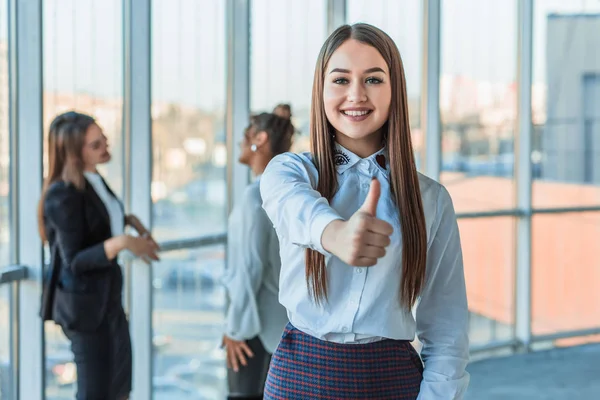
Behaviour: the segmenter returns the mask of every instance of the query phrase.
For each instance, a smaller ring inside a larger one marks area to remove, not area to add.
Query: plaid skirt
[[[277,349],[272,357],[264,393],[264,399],[274,400],[345,399],[416,399],[419,393],[423,370],[423,365],[418,354],[409,341],[386,340],[365,344],[342,344],[323,341],[302,332],[288,323]]]

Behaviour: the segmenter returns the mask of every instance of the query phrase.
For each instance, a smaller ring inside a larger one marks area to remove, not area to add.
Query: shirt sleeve
[[[251,339],[261,333],[261,323],[258,310],[257,295],[262,283],[264,267],[268,265],[269,243],[268,236],[272,230],[268,218],[258,203],[255,207],[247,204],[241,204],[242,209],[235,213],[228,230],[228,256],[227,271],[222,280],[227,292],[229,303],[226,315],[225,334],[232,339],[241,341]]]
[[[457,220],[450,195],[442,185],[438,194],[437,213],[431,232],[432,238],[427,257],[426,283],[417,308],[417,334],[423,345],[421,354],[424,364],[423,378],[418,400],[438,400],[463,399],[470,377],[466,369],[469,359],[468,328],[468,309],[461,247]]]
[[[327,200],[318,191],[313,188],[313,182],[316,182],[316,170],[310,161],[304,157],[290,153],[285,153],[277,156],[270,162],[262,176],[260,185],[263,207],[280,237],[286,238],[290,242],[298,246],[315,250],[325,255],[331,255],[322,247],[321,236],[326,226],[333,221],[342,218],[329,204]],[[313,176],[312,181],[309,173],[309,169]]]

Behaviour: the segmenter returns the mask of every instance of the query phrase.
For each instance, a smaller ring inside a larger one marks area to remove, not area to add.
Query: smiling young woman
[[[324,43],[316,65],[311,108],[311,152],[303,154],[288,153],[275,157],[266,168],[261,181],[263,205],[278,234],[281,252],[280,302],[286,307],[290,321],[273,356],[265,389],[265,399],[323,399],[327,398],[412,399],[462,399],[470,378],[465,369],[468,361],[467,304],[459,233],[451,198],[443,186],[416,171],[409,127],[405,77],[399,51],[389,36],[371,25],[357,24],[338,28]],[[410,343],[416,334],[423,343],[422,360]],[[411,311],[418,301],[416,320]]]

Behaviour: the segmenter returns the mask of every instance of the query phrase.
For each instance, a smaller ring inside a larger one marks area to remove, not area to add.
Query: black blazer
[[[90,332],[97,330],[110,307],[120,306],[121,292],[123,279],[120,267],[115,260],[108,260],[104,250],[104,241],[112,236],[108,211],[87,179],[84,190],[78,190],[73,185],[60,181],[53,183],[48,189],[43,203],[45,227],[52,255],[50,267],[46,275],[42,300],[42,319],[53,320],[64,328],[77,331]],[[110,194],[114,194],[107,185]]]

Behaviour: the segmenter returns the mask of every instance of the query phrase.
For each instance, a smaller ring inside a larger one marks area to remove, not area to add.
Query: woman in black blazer
[[[42,303],[42,316],[44,320],[53,320],[60,326],[71,344],[78,375],[77,400],[124,400],[130,396],[132,375],[132,355],[128,324],[122,305],[122,271],[115,258],[121,251],[128,250],[147,261],[157,259],[158,246],[136,217],[124,215],[122,204],[96,170],[96,165],[110,161],[107,138],[91,116],[70,111],[56,117],[50,127],[48,148],[49,174],[45,182],[39,210],[40,236],[48,242],[52,253],[51,264],[45,279]],[[123,229],[129,223],[141,234],[136,237],[124,234]]]

